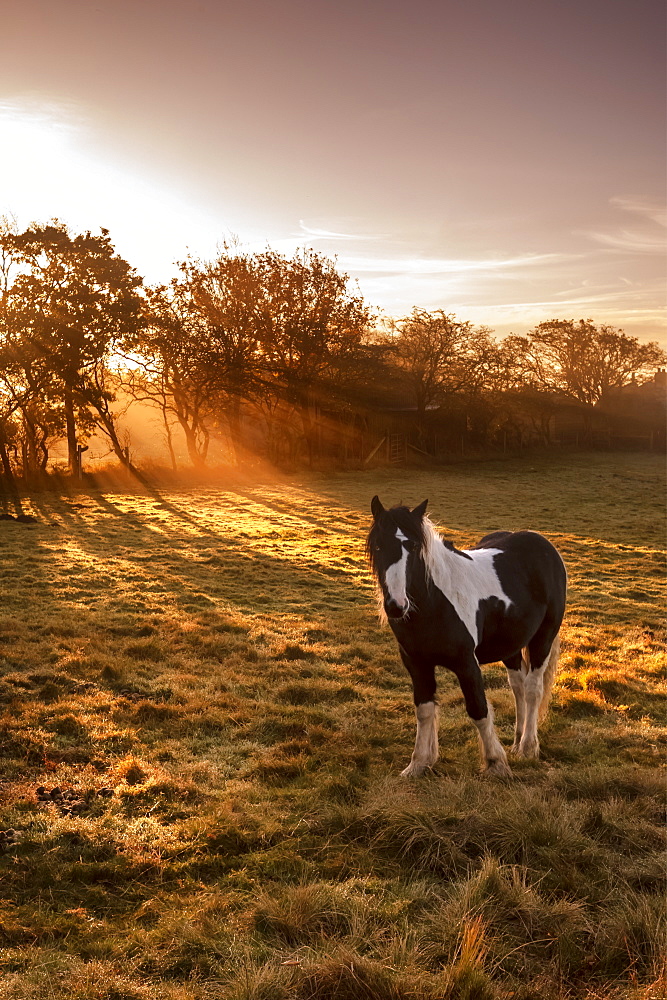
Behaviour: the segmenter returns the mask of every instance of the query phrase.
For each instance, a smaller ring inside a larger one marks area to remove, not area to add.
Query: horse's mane
[[[456,548],[451,540],[445,539],[427,515],[420,522],[420,551],[427,568],[438,556],[442,557],[442,547],[465,558],[470,558]],[[414,536],[415,524],[409,508],[401,505],[388,509],[385,513],[390,516],[393,522],[407,537]],[[375,522],[369,531],[366,541],[365,550],[373,573],[377,576],[375,556],[375,546],[380,530]]]
[[[423,522],[424,541],[421,551],[428,582],[436,582],[451,578],[452,571],[465,570],[465,561],[470,561],[472,557],[465,552],[457,549],[451,540],[445,539],[428,517],[424,517]],[[451,562],[451,556],[455,557],[454,563]]]

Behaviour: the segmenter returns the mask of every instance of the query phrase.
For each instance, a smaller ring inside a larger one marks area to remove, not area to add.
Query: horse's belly
[[[493,642],[481,643],[475,651],[477,660],[481,664],[485,664],[497,662],[501,662],[515,654],[523,648],[521,642],[517,642],[514,638],[508,638],[503,641],[499,638],[495,638]]]
[[[481,623],[480,640],[475,651],[478,662],[482,664],[502,661],[514,655],[527,645],[543,618],[544,610],[541,606],[535,606],[530,612],[520,616],[512,613],[512,609],[504,613],[495,613]]]

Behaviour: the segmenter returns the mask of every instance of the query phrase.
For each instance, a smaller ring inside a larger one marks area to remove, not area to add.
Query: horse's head
[[[407,578],[408,562],[412,553],[420,552],[424,544],[424,517],[428,500],[424,501],[412,510],[404,506],[397,506],[386,510],[376,494],[371,503],[371,511],[373,515],[373,523],[367,539],[366,548],[372,570],[382,591],[384,611],[389,619],[399,619],[405,617],[411,608],[407,590]]]

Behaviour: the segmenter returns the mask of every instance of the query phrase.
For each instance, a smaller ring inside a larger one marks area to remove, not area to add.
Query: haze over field
[[[165,280],[187,252],[211,257],[218,242],[234,233],[250,248],[310,246],[339,258],[339,267],[356,277],[367,300],[396,316],[413,307],[442,308],[502,333],[522,331],[548,318],[590,316],[647,339],[667,341],[664,313],[664,8],[657,0],[498,4],[379,0],[363,3],[253,0],[243,4],[157,2],[28,0],[3,12],[3,59],[0,68],[0,213],[15,213],[20,226],[57,215],[77,231],[107,226],[118,249],[149,281]]]

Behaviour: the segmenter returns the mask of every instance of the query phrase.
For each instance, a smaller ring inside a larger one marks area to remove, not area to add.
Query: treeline
[[[650,378],[667,359],[661,348],[589,320],[551,320],[525,334],[498,340],[488,328],[477,327],[441,310],[416,309],[402,320],[384,321],[354,290],[332,260],[308,248],[288,257],[270,250],[252,255],[230,244],[212,261],[188,259],[168,286],[149,287],[116,252],[107,232],[73,235],[59,222],[17,230],[6,224],[0,228],[0,455],[4,477],[39,475],[47,469],[54,444],[66,441],[70,471],[79,470],[81,450],[92,434],[102,433],[120,462],[132,470],[131,442],[119,423],[119,403],[143,402],[159,414],[174,469],[181,437],[193,467],[206,465],[211,437],[224,436],[238,462],[250,447],[271,460],[313,464],[323,451],[317,416],[323,409],[344,421],[359,418],[398,393],[419,435],[424,434],[432,415],[459,400],[467,413],[484,413],[487,430],[520,404],[547,421],[554,398],[568,398],[590,408],[609,390]]]

